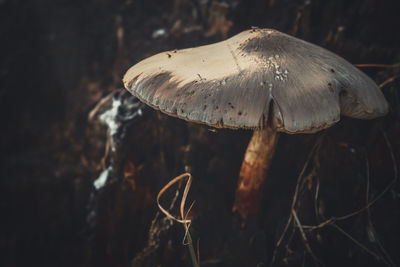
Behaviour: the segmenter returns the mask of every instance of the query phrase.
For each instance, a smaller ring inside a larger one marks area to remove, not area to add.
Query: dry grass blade
[[[178,176],[173,179],[166,185],[161,189],[157,196],[157,204],[160,210],[170,219],[183,224],[190,224],[192,220],[189,220],[185,219],[184,212],[184,208],[189,189],[190,189],[191,184],[192,180],[192,177],[190,173],[185,173]],[[188,179],[184,190],[184,194],[183,194],[181,203],[180,208],[181,218],[183,219],[179,219],[172,215],[165,209],[161,206],[160,201],[161,196],[165,193],[166,190],[179,181],[183,180],[183,179],[187,178]]]
[[[196,256],[193,245],[193,242],[190,235],[189,229],[191,221],[187,217],[190,211],[193,206],[194,202],[191,205],[185,215],[185,205],[188,194],[192,181],[192,177],[190,173],[185,173],[176,177],[169,182],[161,189],[157,196],[157,204],[159,208],[168,218],[184,225],[185,231],[185,235],[183,240],[183,244],[188,246],[191,260],[194,267],[199,267],[199,255]],[[187,179],[180,205],[180,213],[181,219],[177,218],[169,213],[168,211],[161,206],[160,201],[161,196],[173,185],[178,182],[185,179]],[[186,238],[188,242],[185,243]]]

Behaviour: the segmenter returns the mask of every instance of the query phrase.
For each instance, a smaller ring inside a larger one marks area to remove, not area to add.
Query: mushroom
[[[254,130],[241,167],[234,208],[245,222],[250,215],[258,211],[263,188],[278,139],[278,132],[293,134],[302,133],[313,133],[328,128],[340,120],[340,115],[361,119],[371,119],[387,114],[388,104],[378,87],[369,77],[342,58],[320,47],[272,29],[262,29],[254,28],[238,34],[222,42],[193,48],[164,52],[145,59],[129,69],[123,79],[126,89],[146,104],[169,115],[193,122],[203,123],[217,128],[248,129]]]

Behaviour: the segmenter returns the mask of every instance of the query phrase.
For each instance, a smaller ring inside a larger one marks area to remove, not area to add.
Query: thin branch
[[[332,224],[331,226],[333,226],[335,228],[344,235],[357,245],[363,249],[365,251],[374,257],[378,260],[382,259],[381,258],[381,257],[372,251],[370,250],[365,246],[355,239],[341,228],[336,224]]]
[[[300,183],[305,172],[307,168],[308,167],[313,155],[317,149],[319,149],[321,143],[324,135],[320,135],[312,148],[302,169],[298,177],[296,185],[295,192],[293,197],[291,206],[291,210],[294,210],[297,200]],[[275,260],[278,249],[280,246],[282,242],[293,219],[293,215],[294,214],[290,213],[288,220],[281,235],[279,239],[275,245],[275,247],[270,265],[271,265],[271,267]]]
[[[361,68],[375,67],[378,68],[396,68],[400,67],[400,63],[395,63],[397,64],[354,64],[354,66]]]
[[[371,67],[376,68],[400,68],[400,63],[395,63],[397,64],[354,64],[354,66],[361,68],[367,68]],[[399,78],[400,78],[400,74],[396,75],[395,75],[389,78],[380,84],[379,87],[382,88],[389,83]]]
[[[317,220],[320,221],[320,215],[318,202],[320,186],[320,181],[319,177],[316,177],[316,179],[317,183],[315,188],[314,203],[314,210],[316,217]]]
[[[382,130],[383,135],[389,151],[393,164],[394,177],[391,182],[387,185],[381,193],[366,205],[360,209],[358,210],[343,216],[337,217],[332,217],[329,219],[317,225],[309,226],[311,225],[303,225],[304,230],[305,229],[312,230],[316,229],[321,228],[327,225],[332,224],[337,221],[344,220],[354,216],[364,211],[369,208],[373,205],[386,194],[391,187],[395,184],[398,179],[398,170],[395,157],[393,151],[392,147],[387,137],[386,133]]]
[[[389,140],[385,131],[383,130],[381,130],[387,146],[388,147],[392,162],[393,166],[394,178],[392,182],[393,185],[398,179],[398,170],[397,163],[393,150],[392,146]]]
[[[389,83],[392,82],[397,79],[400,78],[400,74],[396,74],[398,75],[395,75],[389,78],[380,84],[379,83],[379,88],[382,88]]]
[[[381,130],[390,154],[393,165],[393,178],[380,194],[370,201],[369,200],[370,181],[369,164],[368,158],[366,156],[366,166],[367,170],[366,175],[367,182],[366,187],[366,205],[362,208],[356,211],[340,217],[332,217],[317,225],[311,226],[301,224],[297,216],[295,209],[299,192],[301,179],[303,178],[304,173],[308,166],[310,158],[319,144],[317,141],[310,153],[308,158],[298,178],[295,191],[292,202],[291,208],[291,212],[286,225],[276,245],[270,265],[272,265],[275,261],[277,250],[284,238],[293,219],[299,229],[307,251],[314,257],[305,234],[304,229],[310,231],[330,225],[335,228],[340,232],[365,251],[377,259],[382,261],[389,266],[396,266],[378,239],[376,239],[379,247],[384,256],[383,257],[372,251],[362,244],[341,228],[334,222],[344,220],[354,216],[366,210],[369,217],[369,221],[373,231],[375,231],[373,228],[370,216],[370,212],[369,208],[384,196],[388,191],[398,180],[398,169],[396,160],[391,143],[390,142],[385,131]],[[314,202],[316,211],[317,211],[317,204],[319,192],[319,182],[315,190]]]
[[[370,240],[376,242],[382,253],[384,255],[383,260],[388,266],[396,266],[395,264],[381,242],[380,242],[379,238],[376,233],[377,233],[374,226],[372,222],[372,217],[371,212],[369,208],[367,208],[368,227],[367,231],[369,231],[368,234],[370,236],[372,235],[373,240]],[[368,205],[369,201],[370,179],[370,166],[367,153],[364,151],[365,156],[366,172],[366,202]]]
[[[295,210],[293,208],[291,212],[292,213],[294,220],[296,223],[298,227],[302,237],[303,241],[304,244],[306,248],[308,253],[311,255],[314,260],[316,264],[317,267],[319,262],[320,262],[313,252],[310,246],[307,238],[303,230],[302,226]]]

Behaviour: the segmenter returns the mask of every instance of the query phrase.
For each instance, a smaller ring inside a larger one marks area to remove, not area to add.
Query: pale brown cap
[[[370,119],[385,115],[388,110],[388,104],[377,85],[367,76],[344,59],[320,47],[274,30],[266,29],[251,29],[219,43],[187,49],[164,52],[145,59],[129,69],[123,79],[126,89],[145,103],[165,113],[185,120],[204,123],[213,127],[259,129],[269,126],[279,131],[290,133],[312,133],[331,126],[339,120],[341,115],[362,119]]]

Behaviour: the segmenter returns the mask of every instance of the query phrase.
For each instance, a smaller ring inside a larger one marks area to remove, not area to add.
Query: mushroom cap
[[[163,52],[143,60],[129,69],[123,79],[126,89],[145,103],[169,115],[190,121],[197,122],[220,128],[233,128],[262,129],[267,126],[286,133],[312,133],[329,127],[340,120],[340,115],[361,119],[370,119],[385,115],[388,110],[388,104],[377,85],[366,75],[344,59],[320,47],[280,32],[269,29],[251,29],[238,34],[222,42],[193,48]]]

